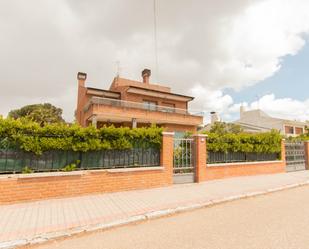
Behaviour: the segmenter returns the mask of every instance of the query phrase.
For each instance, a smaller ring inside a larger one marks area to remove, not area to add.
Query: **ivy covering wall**
[[[208,137],[207,138],[207,150],[215,152],[244,152],[248,153],[252,152],[257,153],[279,153],[281,150],[281,144],[282,136],[276,131],[271,131],[271,132],[255,134],[247,134],[243,133],[237,134],[228,133],[222,135],[214,133],[207,133]]]
[[[0,149],[11,147],[9,148],[21,149],[25,151],[33,152],[39,155],[45,151],[54,150],[67,150],[80,151],[84,152],[105,149],[127,149],[135,147],[144,148],[155,147],[157,148],[161,146],[162,136],[162,129],[154,126],[149,128],[137,128],[133,129],[127,128],[116,128],[112,126],[96,129],[92,127],[83,128],[78,125],[58,124],[52,124],[41,127],[39,124],[22,119],[6,119],[0,117]]]

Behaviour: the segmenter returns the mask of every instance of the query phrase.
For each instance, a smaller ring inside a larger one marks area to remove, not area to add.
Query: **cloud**
[[[88,72],[89,85],[107,89],[116,73],[115,61],[120,61],[122,76],[139,80],[141,70],[146,67],[153,69],[153,81],[169,85],[177,92],[197,96],[193,108],[222,112],[226,118],[231,118],[233,102],[232,97],[223,93],[226,88],[240,89],[253,85],[277,72],[285,55],[295,55],[305,44],[304,34],[309,32],[309,2],[305,0],[237,0],[233,1],[221,0],[174,0],[164,1],[158,0],[158,40],[159,74],[155,73],[153,34],[153,24],[152,1],[138,0],[94,0],[90,2],[82,0],[29,0],[25,2],[17,0],[0,2],[0,64],[1,70],[0,113],[6,114],[9,110],[36,101],[45,102],[49,101],[64,109],[66,120],[72,120],[76,102],[76,74],[79,70]]]
[[[309,114],[309,98],[303,101],[297,100],[290,98],[276,98],[274,93],[262,96],[258,101],[254,101],[250,103],[243,103],[247,110],[251,110],[259,108],[264,111],[270,115],[275,117],[287,119],[304,121],[308,120]],[[239,104],[232,107],[234,111],[236,108],[240,106]]]
[[[221,91],[217,91],[216,94],[211,95],[217,100],[215,101],[218,105],[219,114],[223,120],[228,122],[233,121],[239,119],[239,115],[240,107],[244,106],[246,111],[260,109],[265,112],[269,115],[274,117],[293,120],[304,121],[309,120],[309,98],[302,101],[290,98],[276,98],[275,94],[272,93],[264,95],[257,100],[256,101],[235,103],[231,96],[227,95],[224,95]],[[211,110],[213,101],[211,99],[209,103],[205,103],[205,109]],[[209,122],[210,117],[208,112],[205,117],[206,122]],[[199,91],[201,94],[205,93],[200,89]]]
[[[204,123],[210,123],[210,111],[216,111],[219,115],[222,120],[228,122],[234,121],[238,119],[239,115],[240,107],[244,106],[247,111],[251,110],[260,109],[267,113],[268,115],[279,118],[302,121],[309,121],[309,98],[302,101],[300,100],[289,98],[276,98],[275,94],[272,93],[264,95],[257,100],[250,102],[242,102],[238,103],[233,100],[232,96],[225,94],[219,90],[214,91],[212,90],[207,90],[201,86],[197,86],[192,89],[192,94],[200,99],[201,96],[208,96],[203,103],[197,103],[198,106],[203,106],[203,110],[205,110]],[[192,112],[196,111],[193,107]]]
[[[227,38],[227,50],[230,50],[226,54],[230,55],[227,62],[222,64],[222,74],[217,74],[218,77],[216,81],[224,85],[228,84],[237,89],[252,85],[271,76],[279,70],[284,56],[297,54],[305,43],[304,34],[309,32],[309,15],[307,10],[309,9],[309,2],[305,0],[288,1],[284,0],[270,0],[266,1],[261,1],[248,7],[243,14],[234,19],[232,26],[232,30]]]

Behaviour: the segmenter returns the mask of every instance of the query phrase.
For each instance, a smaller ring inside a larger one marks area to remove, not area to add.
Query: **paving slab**
[[[97,194],[75,197],[45,200],[30,202],[7,205],[0,205],[0,248],[11,248],[29,243],[37,243],[59,237],[68,236],[85,231],[91,231],[99,229],[104,229],[133,222],[156,218],[162,216],[203,207],[215,204],[254,196],[282,190],[299,186],[309,184],[309,171],[298,171],[300,172],[231,178],[227,179],[210,181],[201,183],[174,185],[167,187],[151,189],[101,194]]]

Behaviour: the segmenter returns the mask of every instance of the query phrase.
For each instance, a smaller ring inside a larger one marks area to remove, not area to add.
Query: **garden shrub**
[[[34,173],[34,170],[27,166],[25,166],[22,170],[22,174],[29,174]]]
[[[249,134],[243,133],[237,134],[229,133],[221,135],[214,133],[207,133],[208,137],[207,138],[207,150],[215,152],[245,152],[250,153],[248,152],[263,153],[279,153],[281,150],[281,143],[282,137],[278,131],[272,130],[274,131],[264,133],[254,134]]]
[[[0,117],[0,148],[10,148],[21,149],[25,151],[41,154],[45,151],[54,150],[69,150],[85,152],[89,151],[107,149],[127,149],[137,147],[147,148],[152,147],[158,148],[161,146],[162,138],[162,129],[155,126],[148,128],[138,128],[132,129],[125,127],[121,128],[117,128],[110,126],[97,129],[92,126],[84,128],[76,124],[71,125],[65,124],[48,124],[42,127],[37,123],[24,119],[19,119],[15,120],[9,118],[5,119]]]

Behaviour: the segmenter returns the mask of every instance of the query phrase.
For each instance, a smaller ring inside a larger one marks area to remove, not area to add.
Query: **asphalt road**
[[[257,197],[227,203],[215,206],[160,219],[148,221],[143,223],[116,228],[108,231],[103,231],[57,242],[53,242],[35,247],[41,249],[91,249],[159,249],[163,248],[174,249],[243,249],[309,249],[309,186],[302,187]]]

